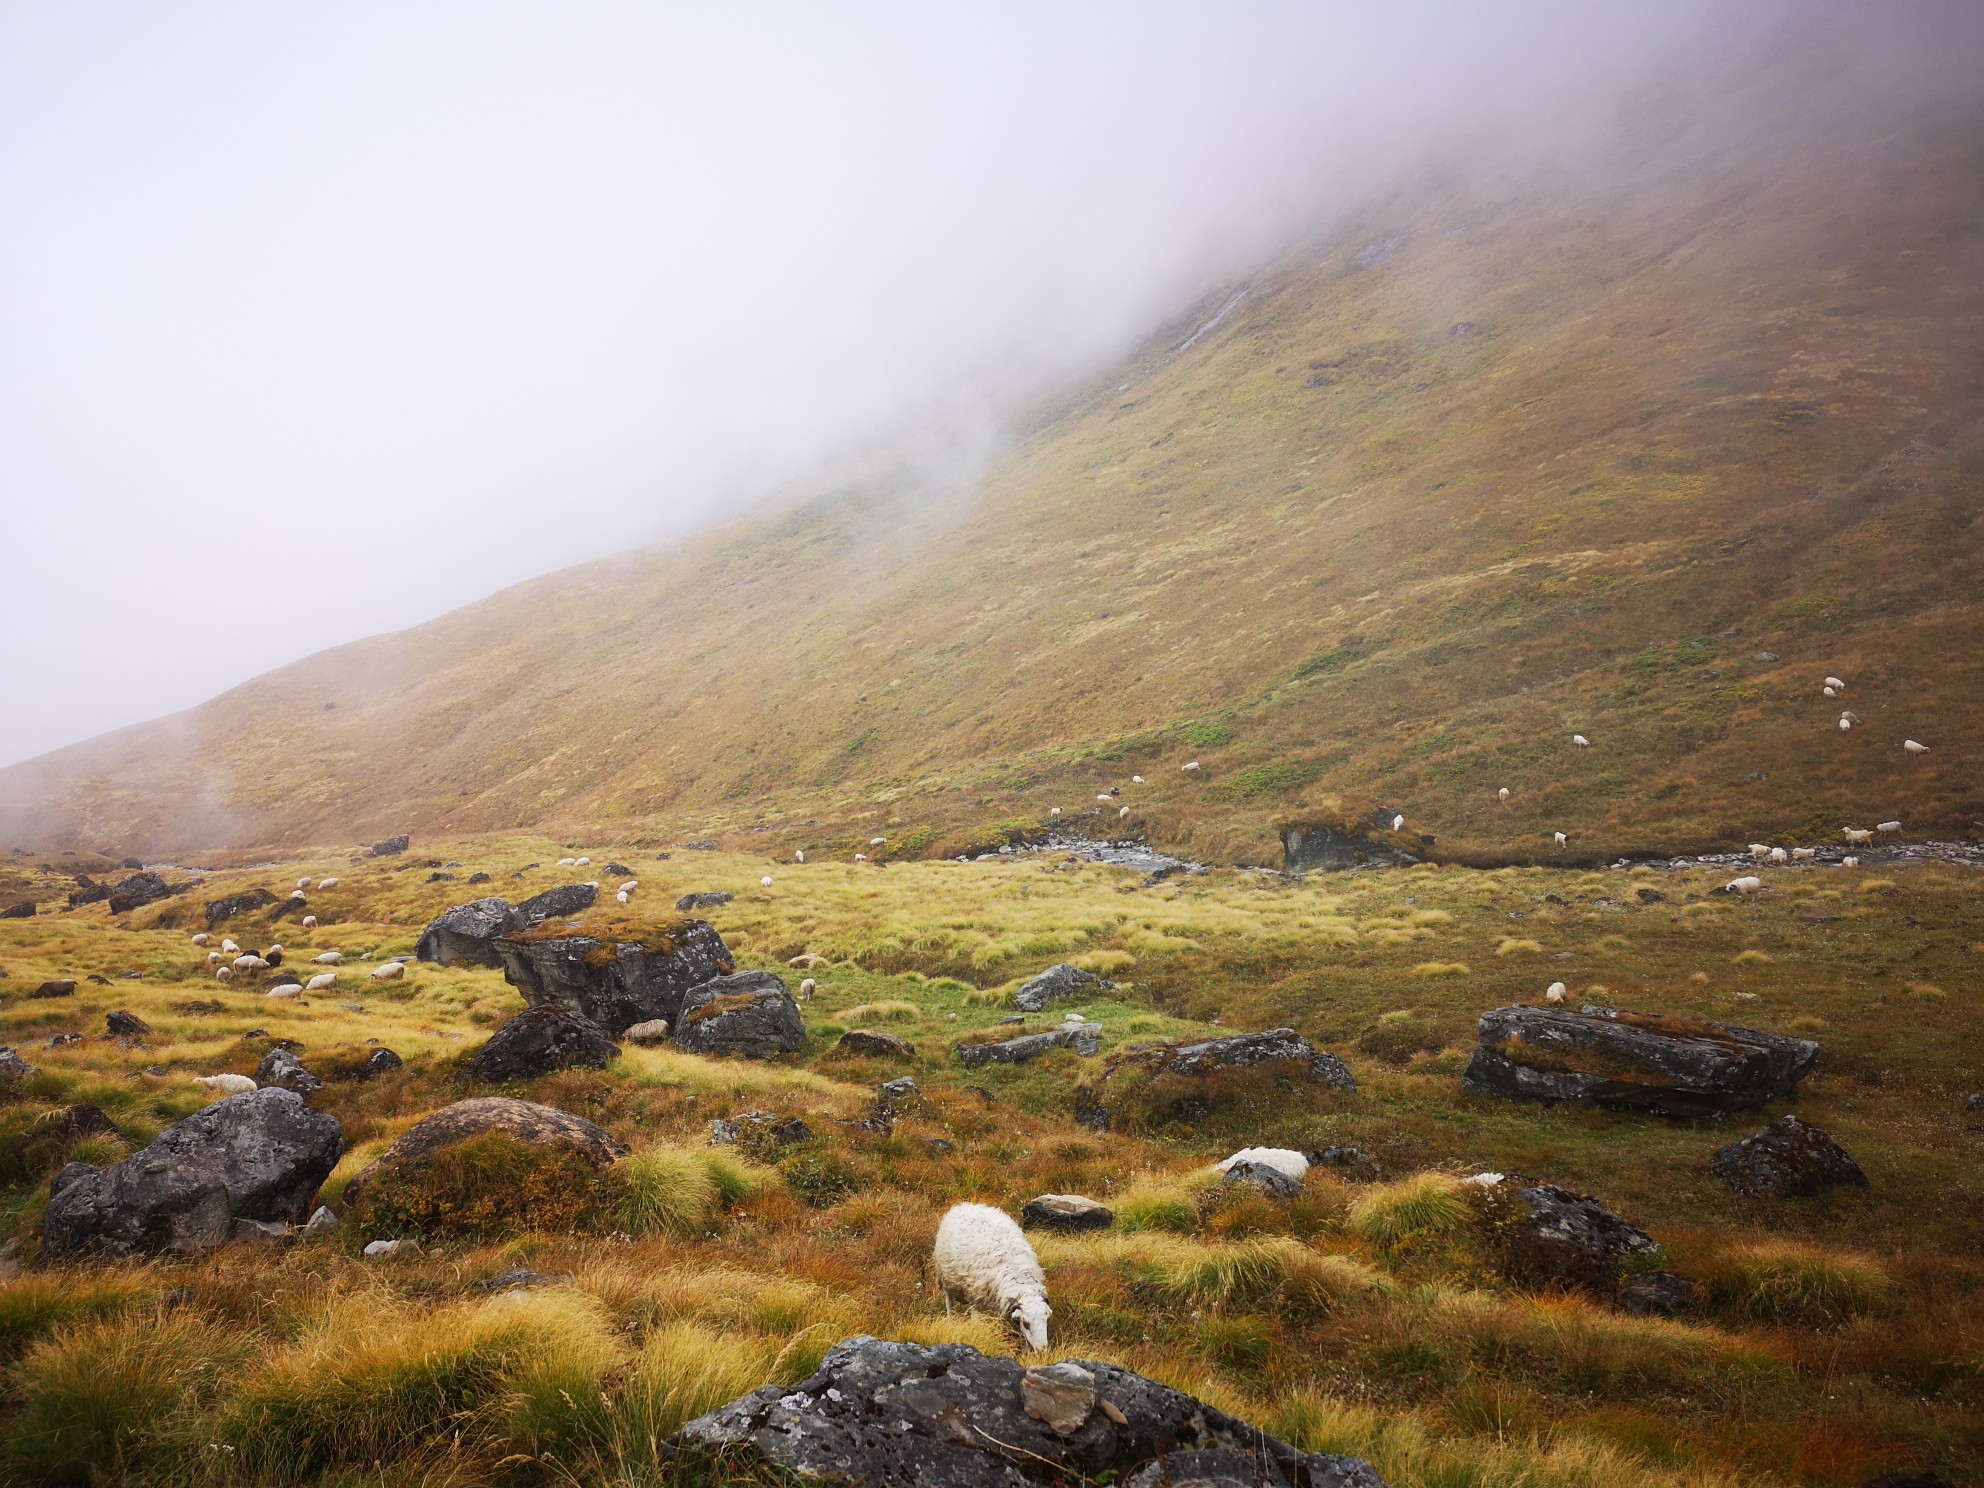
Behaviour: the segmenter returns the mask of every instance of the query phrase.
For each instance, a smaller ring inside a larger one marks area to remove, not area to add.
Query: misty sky
[[[1111,352],[1423,147],[1589,118],[1620,82],[1714,42],[1700,5],[743,5],[415,3],[303,5],[8,2],[0,24],[0,764],[196,702],[261,671],[337,642],[414,623],[523,578],[702,523],[992,364],[1065,372]]]

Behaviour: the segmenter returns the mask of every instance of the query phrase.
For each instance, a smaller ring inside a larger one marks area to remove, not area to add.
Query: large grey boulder
[[[230,895],[204,903],[204,913],[209,929],[239,914],[247,913],[278,903],[277,896],[262,887]]]
[[[669,1443],[685,1468],[721,1460],[730,1471],[770,1467],[822,1485],[918,1484],[920,1488],[1007,1488],[1095,1480],[1107,1472],[1122,1481],[1159,1460],[1190,1472],[1192,1457],[1215,1454],[1248,1484],[1311,1488],[1385,1488],[1375,1469],[1359,1458],[1302,1452],[1190,1396],[1133,1372],[1099,1362],[1070,1360],[1033,1368],[961,1345],[927,1346],[863,1336],[844,1340],[827,1353],[818,1372],[793,1387],[769,1385],[687,1424]]]
[[[258,1065],[253,1077],[260,1086],[272,1086],[292,1091],[301,1096],[314,1094],[324,1089],[324,1082],[307,1070],[293,1051],[279,1046],[268,1051]]]
[[[404,853],[410,845],[410,834],[400,834],[374,843],[369,850],[371,856],[380,857]]]
[[[1483,1204],[1490,1231],[1500,1243],[1504,1270],[1518,1284],[1535,1287],[1563,1286],[1609,1296],[1617,1292],[1628,1268],[1660,1254],[1661,1246],[1648,1234],[1618,1217],[1594,1198],[1547,1183],[1528,1184],[1513,1178],[1482,1187]]]
[[[616,1035],[634,1024],[662,1018],[679,1030],[683,996],[690,989],[734,971],[734,959],[715,929],[703,920],[683,919],[635,931],[621,927],[590,934],[584,926],[554,927],[547,924],[501,936],[494,942],[506,978],[532,1006],[560,1004],[582,1014]]]
[[[1583,1009],[1519,1006],[1491,1010],[1479,1019],[1479,1046],[1461,1080],[1464,1091],[1525,1099],[1558,1100],[1686,1117],[1759,1109],[1772,1099],[1789,1097],[1821,1052],[1819,1043],[1694,1018],[1645,1016],[1586,1005]]]
[[[523,926],[534,926],[549,920],[577,915],[592,907],[599,891],[591,882],[555,886],[525,900],[517,906],[518,923]]]
[[[284,1089],[263,1089],[221,1100],[166,1130],[151,1144],[110,1169],[71,1162],[51,1179],[51,1198],[43,1224],[43,1255],[49,1259],[193,1253],[222,1244],[234,1236],[237,1220],[301,1225],[316,1193],[342,1154],[343,1142],[336,1118],[307,1108],[299,1095]]]
[[[1284,849],[1284,871],[1292,873],[1344,870],[1377,864],[1408,866],[1421,860],[1427,840],[1411,837],[1391,827],[1395,812],[1379,811],[1357,822],[1295,822],[1284,825],[1280,833]]]
[[[501,966],[494,943],[497,937],[523,926],[517,908],[501,897],[491,896],[452,907],[429,923],[418,940],[415,953],[418,960],[450,965]]]
[[[156,902],[171,895],[174,891],[158,873],[147,871],[133,874],[112,887],[108,896],[108,908],[114,915]]]
[[[1746,1196],[1783,1198],[1810,1195],[1835,1186],[1869,1187],[1867,1176],[1860,1166],[1821,1129],[1807,1125],[1794,1115],[1788,1115],[1715,1152],[1710,1165],[1735,1191]]]
[[[1093,997],[1114,989],[1114,984],[1092,972],[1078,968],[1069,963],[1061,963],[1049,968],[1022,985],[1014,994],[1014,1005],[1023,1012],[1034,1013],[1042,1011],[1053,1001],[1077,997]]]
[[[765,972],[744,972],[716,978],[691,989],[683,999],[675,1036],[678,1047],[693,1053],[767,1059],[802,1047],[806,1034],[803,1018],[793,997],[780,978]]]
[[[1114,1220],[1113,1212],[1100,1202],[1081,1195],[1065,1194],[1040,1194],[1029,1200],[1022,1210],[1021,1223],[1024,1228],[1037,1228],[1063,1232],[1077,1232],[1110,1228]]]
[[[530,1079],[578,1064],[602,1069],[620,1056],[621,1050],[597,1023],[560,1005],[549,1005],[528,1009],[507,1021],[465,1063],[465,1072],[472,1078],[493,1084]]]

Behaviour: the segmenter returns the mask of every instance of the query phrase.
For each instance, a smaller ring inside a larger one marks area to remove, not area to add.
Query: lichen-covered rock
[[[589,1018],[560,1005],[532,1007],[508,1020],[465,1062],[464,1071],[472,1078],[493,1084],[532,1079],[576,1064],[603,1069],[622,1053],[603,1028]]]
[[[226,896],[204,904],[205,921],[210,928],[238,915],[277,904],[277,896],[262,887]]]
[[[712,979],[690,990],[683,998],[675,1035],[678,1048],[692,1053],[766,1059],[798,1050],[805,1041],[805,1024],[797,1004],[781,979],[767,972],[744,972]]]
[[[403,1068],[404,1061],[394,1050],[382,1046],[372,1050],[354,1076],[360,1080],[366,1080]]]
[[[1047,969],[1023,984],[1014,994],[1014,1005],[1023,1012],[1034,1013],[1042,1011],[1053,1001],[1077,997],[1093,997],[1114,989],[1114,984],[1093,972],[1078,968],[1069,963],[1061,963]]]
[[[1225,1103],[1316,1087],[1354,1093],[1355,1076],[1338,1056],[1319,1050],[1290,1027],[1261,1032],[1131,1050],[1110,1058],[1097,1081],[1076,1090],[1075,1119],[1098,1130],[1108,1130],[1125,1121],[1132,1127],[1153,1127],[1176,1121],[1202,1121]]]
[[[1092,1057],[1099,1052],[1102,1025],[1085,1024],[1078,1027],[1065,1027],[991,1042],[960,1044],[954,1047],[954,1055],[965,1067],[973,1069],[996,1063],[1015,1064],[1024,1063],[1056,1049],[1071,1048],[1084,1057]]]
[[[0,1079],[11,1080],[21,1080],[32,1076],[35,1072],[34,1068],[25,1061],[13,1047],[0,1048]]]
[[[108,1170],[72,1162],[51,1179],[51,1198],[43,1224],[43,1256],[51,1258],[197,1252],[232,1239],[237,1218],[289,1225],[303,1222],[315,1193],[344,1151],[337,1119],[307,1108],[297,1094],[283,1089],[263,1089],[218,1101],[166,1130],[153,1143]]]
[[[1628,1266],[1661,1253],[1654,1238],[1618,1217],[1593,1198],[1547,1183],[1526,1184],[1512,1178],[1479,1187],[1490,1230],[1501,1246],[1504,1270],[1517,1284],[1533,1287],[1566,1286],[1609,1297],[1617,1292]]]
[[[663,1018],[680,1031],[683,996],[692,988],[734,971],[734,960],[716,930],[705,921],[686,919],[635,931],[619,928],[594,934],[584,928],[543,925],[499,937],[495,944],[506,978],[532,1006],[564,1005],[617,1034],[633,1024]]]
[[[488,897],[451,907],[429,923],[418,940],[415,953],[417,959],[444,965],[501,966],[501,960],[495,948],[495,939],[524,925],[518,910],[502,897]]]
[[[1100,1202],[1080,1195],[1064,1194],[1041,1194],[1028,1201],[1022,1210],[1021,1221],[1023,1227],[1044,1229],[1061,1232],[1078,1232],[1110,1228],[1114,1220],[1113,1212]]]
[[[174,892],[161,875],[147,871],[133,874],[112,887],[108,897],[108,907],[111,913],[119,914],[156,902],[169,896]]]
[[[732,901],[734,895],[725,891],[686,894],[676,901],[675,907],[678,912],[688,912],[702,909],[717,908]],[[689,844],[693,848],[697,844]]]
[[[742,1144],[756,1155],[810,1140],[814,1135],[810,1127],[798,1117],[785,1117],[765,1110],[751,1110],[712,1122],[711,1146]]]
[[[1303,821],[1286,824],[1279,831],[1284,849],[1284,870],[1293,874],[1314,870],[1340,870],[1379,864],[1408,866],[1421,860],[1422,841],[1402,835],[1390,826],[1396,813],[1379,811],[1357,821]]]
[[[854,1029],[843,1033],[836,1046],[839,1050],[852,1054],[876,1057],[910,1058],[914,1056],[914,1046],[899,1035],[880,1030]]]
[[[308,1096],[322,1090],[325,1083],[306,1069],[295,1053],[288,1049],[277,1047],[268,1051],[260,1062],[253,1076],[259,1086],[272,1086],[290,1090],[301,1096]]]
[[[1620,1291],[1618,1301],[1622,1310],[1639,1316],[1679,1317],[1691,1312],[1699,1305],[1703,1290],[1699,1283],[1671,1271],[1656,1271],[1629,1278]]]
[[[369,851],[371,856],[380,857],[404,853],[410,845],[410,834],[400,834],[373,844]]]
[[[1479,1020],[1479,1046],[1461,1079],[1464,1091],[1525,1099],[1560,1100],[1684,1117],[1760,1108],[1772,1099],[1788,1097],[1818,1059],[1818,1043],[1689,1017],[1652,1017],[1587,1006],[1581,1009],[1516,1006],[1491,1010]]]
[[[1746,1196],[1784,1198],[1810,1195],[1835,1186],[1869,1186],[1865,1172],[1825,1131],[1805,1124],[1794,1115],[1788,1115],[1715,1152],[1710,1165],[1737,1192]]]
[[[687,1424],[669,1444],[685,1466],[719,1458],[736,1467],[770,1466],[822,1485],[918,1484],[922,1488],[1009,1488],[1094,1479],[1108,1472],[1122,1481],[1164,1456],[1168,1464],[1201,1454],[1250,1460],[1258,1471],[1247,1483],[1301,1484],[1303,1488],[1385,1488],[1376,1471],[1360,1459],[1303,1452],[1188,1395],[1111,1364],[1073,1360],[1028,1369],[1012,1358],[987,1356],[963,1345],[928,1346],[856,1336],[833,1347],[813,1376],[792,1387],[769,1385]]]

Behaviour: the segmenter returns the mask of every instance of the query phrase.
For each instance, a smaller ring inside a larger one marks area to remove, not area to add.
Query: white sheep
[[[762,887],[768,888],[773,886],[774,880],[771,875],[763,875],[760,881]]]
[[[1841,691],[1845,689],[1847,684],[1841,679],[1829,675],[1823,679],[1826,687]]]
[[[1098,802],[1106,804],[1111,801],[1111,797],[1105,793],[1099,793],[1096,798]]]
[[[1508,787],[1503,787],[1498,790],[1498,799],[1505,803],[1510,799],[1511,793]]]
[[[1124,806],[1119,809],[1119,819],[1127,818],[1130,814],[1130,807]]]
[[[591,859],[587,856],[579,856],[574,861],[574,866],[589,866]]]
[[[1894,834],[1901,832],[1902,824],[1898,819],[1877,823],[1877,830],[1885,834]]]
[[[629,879],[620,886],[620,891],[631,894],[639,888],[640,884],[639,879]]]
[[[285,948],[281,943],[277,943],[270,946],[269,950],[264,954],[271,957],[278,956],[284,953]]]
[[[1929,747],[1913,739],[1905,739],[1902,747],[1908,752],[1915,755],[1921,755],[1929,752]]]
[[[311,977],[305,985],[305,990],[313,992],[327,990],[335,986],[337,978],[335,973],[323,973]]]
[[[208,945],[211,937],[205,932],[200,932],[194,934],[191,938],[191,943],[197,947],[204,947]]]
[[[798,995],[800,1000],[808,1000],[812,998],[817,990],[817,982],[812,976],[803,979],[800,985]]]
[[[1860,861],[1858,857],[1849,855],[1842,858],[1842,866],[1851,869],[1858,868]]]
[[[1405,824],[1405,819],[1402,814],[1394,814],[1392,821],[1392,830],[1396,832],[1402,829]]]
[[[794,857],[795,862],[801,864],[805,863],[805,855],[803,850],[795,850]]]
[[[217,951],[210,951],[207,956],[206,961],[207,966],[211,968],[220,965],[224,959],[221,953]]]
[[[1311,1165],[1309,1158],[1302,1152],[1290,1149],[1259,1147],[1249,1147],[1235,1152],[1215,1165],[1217,1171],[1224,1173],[1238,1165],[1252,1163],[1270,1168],[1299,1183],[1304,1180]]]
[[[1573,733],[1573,742],[1576,747],[1583,748],[1589,747],[1590,743],[1589,739],[1585,735]]]
[[[1196,772],[1201,768],[1198,761],[1194,760],[1181,766],[1181,771],[1188,772]]]
[[[1762,880],[1754,874],[1733,879],[1724,886],[1724,893],[1746,894],[1758,891],[1762,888]]]
[[[371,979],[378,981],[395,981],[403,979],[405,972],[404,964],[398,961],[387,961],[374,968],[371,972]]]
[[[340,952],[334,951],[327,951],[312,958],[313,964],[335,966],[341,964],[342,956]]]
[[[1772,849],[1768,844],[1752,843],[1749,847],[1749,853],[1752,858],[1759,861],[1767,860]]]
[[[1566,845],[1568,840],[1567,834],[1561,831],[1553,833],[1555,845],[1560,846]]]
[[[234,958],[232,965],[237,970],[257,970],[266,969],[272,964],[262,957],[251,953],[245,953]]]
[[[865,854],[858,853],[854,855],[854,862],[865,862],[868,860]]]
[[[302,928],[308,929],[312,929],[316,928],[318,924],[318,918],[314,915],[306,915],[301,922]]]
[[[1795,861],[1813,861],[1816,857],[1816,849],[1810,848],[1794,848],[1791,852],[1791,858]]]
[[[306,890],[310,888],[312,884],[312,879],[305,877],[299,879],[296,883],[296,890]]]
[[[570,867],[575,865],[576,861],[575,857],[567,856],[557,860],[556,866],[561,867]]]
[[[1827,686],[1822,689],[1824,697],[1831,699],[1836,698],[1838,694],[1836,689],[1831,686]]]
[[[1062,808],[1057,806],[1050,808],[1050,815],[1054,816],[1058,816],[1062,814]]]
[[[221,946],[222,952],[228,955],[240,954],[242,948],[230,938],[224,937]]]
[[[215,975],[217,980],[223,982],[231,981],[235,975],[232,968],[223,964],[215,968]]]
[[[888,839],[884,836],[877,836],[871,838],[868,845],[872,847],[883,846]]]
[[[1040,1350],[1047,1346],[1047,1321],[1052,1311],[1046,1299],[1046,1280],[1035,1252],[1018,1225],[1001,1210],[984,1205],[968,1203],[952,1206],[939,1226],[933,1250],[933,1265],[948,1315],[953,1297],[970,1308],[983,1308],[1013,1323],[1030,1348]]]
[[[617,892],[616,897],[617,902],[621,905],[627,905],[630,901],[632,896],[626,889],[622,889]]]
[[[1132,779],[1133,783],[1140,784],[1146,783],[1141,775],[1133,775]]]
[[[229,1096],[253,1092],[258,1089],[257,1082],[248,1076],[230,1073],[196,1077],[195,1082],[210,1090]]]
[[[1838,727],[1840,731],[1845,732],[1850,731],[1853,725],[1852,718],[1848,715],[1842,715],[1838,722]]]
[[[292,982],[288,982],[266,990],[265,996],[273,998],[290,999],[299,997],[303,990],[302,985]]]
[[[1789,855],[1786,850],[1780,847],[1773,847],[1769,854],[1769,861],[1775,864],[1783,864],[1789,860]]]
[[[301,889],[290,892],[289,898],[293,902],[300,903],[307,902],[307,896]]]
[[[320,891],[333,889],[338,886],[340,881],[338,877],[333,876],[323,878],[319,881],[317,886]]]
[[[1553,1004],[1560,1004],[1565,1001],[1567,994],[1566,984],[1561,981],[1550,983],[1545,992],[1546,1001]]]
[[[1842,828],[1842,835],[1849,844],[1862,845],[1869,843],[1873,837],[1873,830],[1849,828]]]

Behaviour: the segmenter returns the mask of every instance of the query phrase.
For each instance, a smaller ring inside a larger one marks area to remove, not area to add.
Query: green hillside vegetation
[[[1438,868],[1298,879],[1228,870],[1142,887],[1137,874],[1048,855],[992,863],[774,864],[760,855],[686,853],[640,864],[640,902],[589,916],[638,934],[683,891],[733,891],[712,917],[744,967],[781,972],[799,954],[822,956],[805,1049],[764,1065],[628,1046],[615,1063],[504,1088],[601,1122],[635,1153],[588,1189],[493,1146],[463,1156],[444,1209],[401,1195],[333,1238],[191,1261],[40,1269],[34,1235],[54,1166],[66,1157],[111,1162],[210,1100],[194,1075],[253,1070],[271,1035],[298,1040],[348,1143],[327,1199],[422,1114],[463,1094],[456,1065],[522,1003],[495,971],[415,965],[397,985],[368,979],[481,870],[513,898],[557,882],[556,855],[634,856],[606,830],[562,843],[532,835],[445,842],[458,880],[428,883],[428,863],[317,855],[216,875],[198,891],[114,919],[101,904],[0,924],[0,1037],[39,1068],[0,1110],[0,1228],[24,1272],[0,1284],[1,1477],[25,1483],[492,1485],[661,1481],[657,1443],[686,1418],[773,1379],[801,1379],[833,1340],[859,1332],[1018,1350],[993,1319],[944,1313],[926,1270],[942,1210],[966,1198],[1017,1208],[1037,1192],[1086,1192],[1115,1207],[1114,1230],[1038,1241],[1056,1312],[1048,1356],[1112,1360],[1169,1381],[1303,1445],[1368,1454],[1396,1488],[1658,1488],[1857,1484],[1878,1470],[1984,1471],[1984,1277],[1977,1116],[1964,1114],[1984,991],[1969,869],[1783,869],[1762,897],[1719,896],[1713,874]],[[1794,1106],[1855,1154],[1873,1186],[1795,1202],[1738,1199],[1705,1166],[1709,1152],[1767,1118],[1682,1122],[1462,1096],[1458,1079],[1483,1008],[1536,999],[1553,978],[1584,998],[1819,1037],[1826,1052]],[[1104,972],[1117,989],[1071,1006],[1104,1025],[1103,1055],[1147,1039],[1293,1024],[1352,1065],[1356,1094],[1237,1091],[1211,1118],[1100,1136],[1071,1120],[1074,1091],[1093,1065],[1072,1052],[966,1073],[950,1052],[1007,1016],[1017,981],[1062,958]],[[1513,1286],[1494,1265],[1458,1177],[1484,1169],[1535,1175],[1593,1193],[1667,1246],[1666,1262],[1704,1285],[1702,1308],[1681,1320],[1634,1317],[1572,1294]],[[341,886],[313,893],[316,931],[250,914],[223,926],[245,944],[346,952],[336,990],[290,1006],[212,979],[188,937],[204,898],[332,872]],[[1215,1195],[1205,1165],[1252,1143],[1362,1146],[1382,1169],[1375,1183],[1314,1174],[1291,1205]],[[815,1135],[785,1149],[708,1147],[710,1120],[753,1108],[804,1118]],[[45,1111],[79,1099],[100,1105],[119,1129],[64,1152],[19,1141]],[[861,1129],[877,1082],[908,1072],[925,1094],[887,1135]],[[842,1029],[873,1020],[915,1044],[909,1061],[851,1057],[833,1048]],[[570,1279],[522,1297],[485,1297],[475,1284],[518,1265]],[[366,1262],[356,1252],[386,1222],[427,1236],[420,1254]],[[364,1083],[348,1076],[376,1038],[403,1055],[406,1068]],[[109,1008],[135,1011],[154,1031],[128,1048],[101,1036]],[[17,995],[58,974],[83,983],[74,999]]]
[[[1279,824],[1390,805],[1457,858],[1579,863],[1767,838],[1835,839],[1840,826],[1898,817],[1919,833],[1966,834],[1984,815],[1978,526],[1984,495],[1984,150],[1971,115],[1839,123],[1805,112],[1710,153],[1653,128],[1587,172],[1522,167],[1456,184],[1430,173],[1179,319],[1122,365],[1026,415],[992,467],[964,482],[931,480],[912,459],[854,461],[712,532],[525,584],[427,625],[311,657],[181,715],[0,772],[0,837],[26,844],[154,852],[613,822],[648,842],[769,828],[776,843],[844,851],[886,833],[897,853],[945,854],[1095,808],[1096,790],[1124,785],[1128,831],[1212,861],[1279,863]],[[1215,326],[1179,349],[1239,289],[1245,294]],[[1826,674],[1849,681],[1842,701],[1820,696]]]

